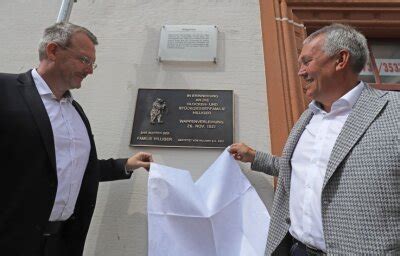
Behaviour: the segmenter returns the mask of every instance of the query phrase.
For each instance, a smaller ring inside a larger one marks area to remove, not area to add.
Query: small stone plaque
[[[164,25],[161,30],[159,49],[159,55],[158,57],[159,61],[184,61],[217,62],[217,53],[218,31],[217,27],[214,25]]]
[[[225,148],[233,143],[233,90],[195,90],[173,89],[139,89],[137,97],[131,140],[131,146],[183,147],[208,148]]]

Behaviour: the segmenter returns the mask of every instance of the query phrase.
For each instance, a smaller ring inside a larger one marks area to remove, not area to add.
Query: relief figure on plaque
[[[164,113],[166,113],[167,109],[166,103],[165,100],[161,99],[162,98],[158,98],[153,102],[152,107],[150,114],[150,118],[151,118],[150,122],[151,124],[155,124],[156,122],[160,124],[164,122],[161,119]]]

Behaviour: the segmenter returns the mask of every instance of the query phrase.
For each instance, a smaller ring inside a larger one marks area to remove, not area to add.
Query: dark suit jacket
[[[57,188],[57,179],[55,153],[53,134],[50,121],[43,103],[38,93],[30,71],[23,74],[0,74],[0,159],[1,169],[0,192],[0,255],[38,255],[42,231],[49,218],[55,199]],[[74,100],[73,104],[85,123],[91,143],[91,149],[89,159],[75,208],[74,213],[65,225],[63,232],[64,239],[68,242],[69,255],[81,255],[95,205],[99,181],[106,181],[129,178],[124,169],[125,159],[98,160],[93,137],[88,120],[79,104]]]

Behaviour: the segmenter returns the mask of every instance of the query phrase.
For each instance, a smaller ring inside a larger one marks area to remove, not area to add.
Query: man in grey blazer
[[[242,143],[232,144],[230,151],[237,160],[251,163],[251,169],[279,177],[271,216],[272,216],[266,250],[266,255],[322,255],[326,254],[341,255],[367,254],[372,255],[400,255],[400,159],[399,150],[400,98],[398,93],[377,90],[358,80],[358,76],[365,65],[369,55],[365,37],[351,27],[339,24],[334,24],[316,31],[305,40],[299,59],[299,75],[305,82],[303,86],[304,93],[313,100],[292,129],[281,157],[257,151]]]

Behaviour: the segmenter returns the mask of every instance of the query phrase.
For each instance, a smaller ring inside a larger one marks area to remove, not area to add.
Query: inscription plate
[[[225,148],[233,143],[233,90],[195,90],[173,89],[139,89],[137,99],[130,146],[149,146],[172,147],[193,147],[216,148]]]
[[[194,61],[217,62],[217,52],[218,30],[216,26],[212,25],[164,25],[161,30],[159,49],[159,61]]]

